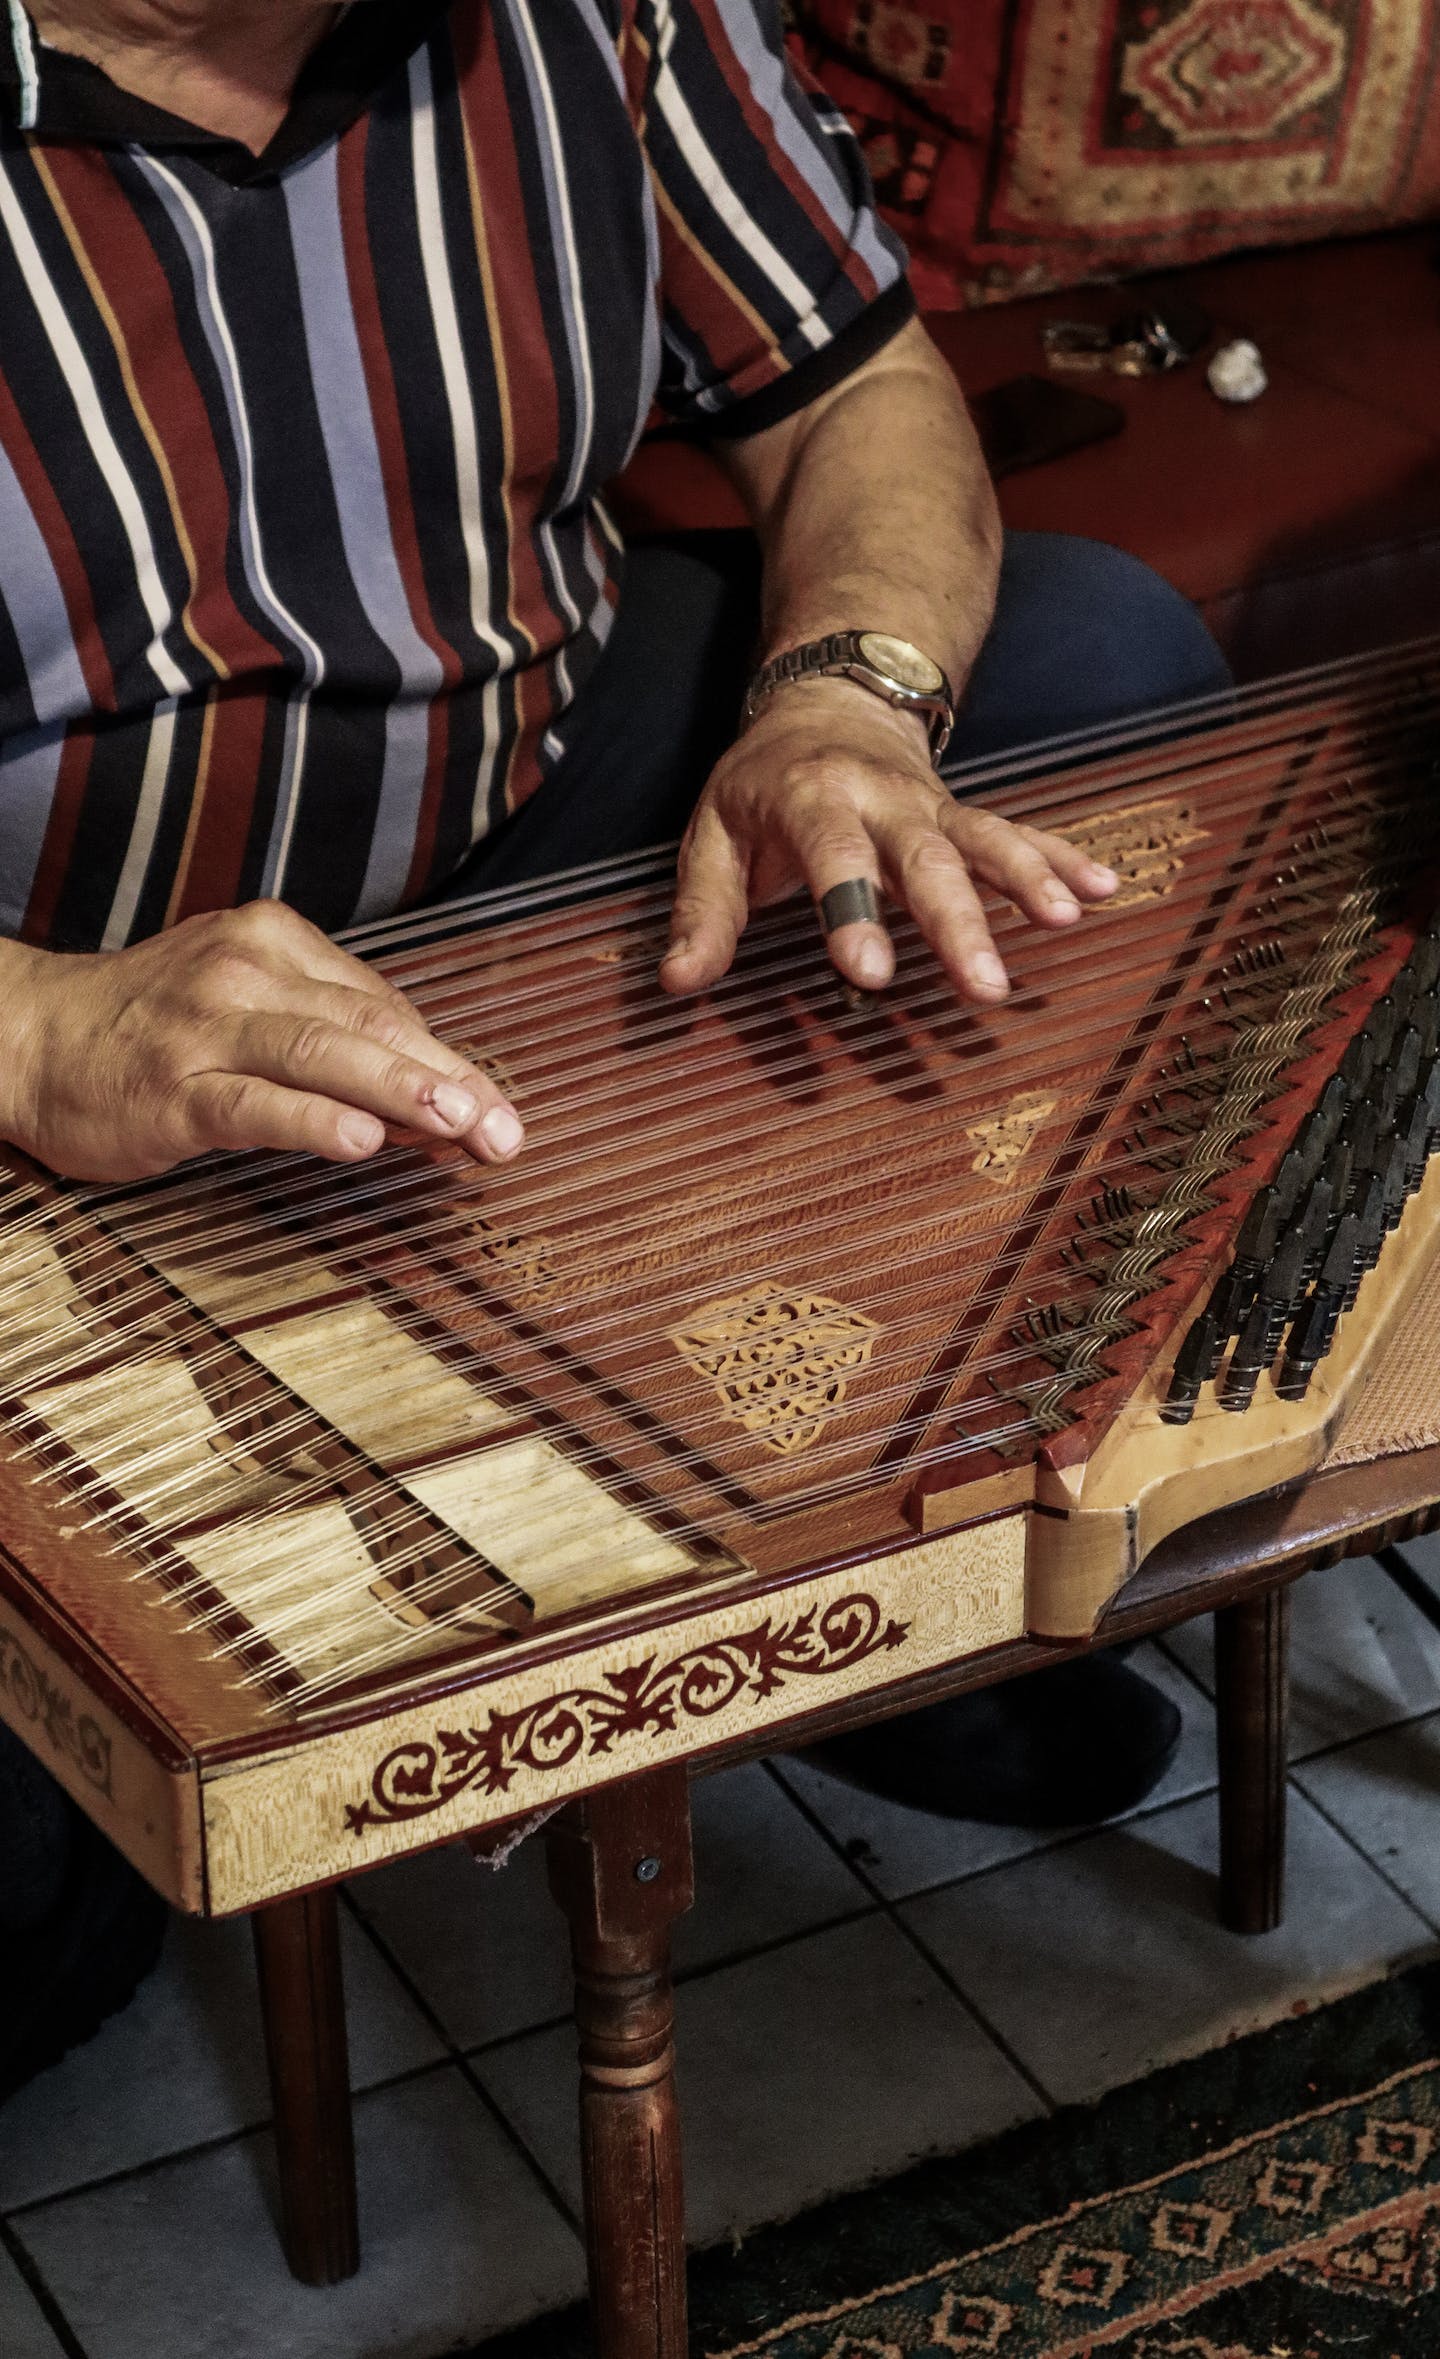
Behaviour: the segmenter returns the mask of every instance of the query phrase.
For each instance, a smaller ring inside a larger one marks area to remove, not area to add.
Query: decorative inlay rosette
[[[669,1338],[684,1359],[713,1385],[725,1414],[779,1456],[792,1456],[810,1448],[844,1404],[848,1381],[866,1368],[880,1327],[873,1320],[821,1294],[761,1283],[738,1295],[700,1308],[687,1322],[669,1331]]]
[[[1099,907],[1101,913],[1161,900],[1174,890],[1186,866],[1185,853],[1208,839],[1210,831],[1196,824],[1191,806],[1180,797],[1161,797],[1066,826],[1065,836],[1093,859],[1116,870],[1121,879],[1120,889]]]
[[[24,1720],[42,1728],[52,1748],[73,1763],[89,1783],[108,1799],[111,1795],[111,1742],[91,1716],[76,1713],[72,1699],[53,1683],[11,1632],[0,1626],[0,1683]]]
[[[553,1296],[562,1282],[551,1261],[553,1246],[546,1236],[531,1237],[499,1226],[476,1214],[466,1225],[467,1238],[480,1268],[492,1275],[510,1298],[521,1303],[543,1303]]]
[[[660,1663],[655,1656],[606,1674],[602,1685],[564,1689],[514,1712],[493,1712],[483,1726],[436,1732],[435,1740],[404,1744],[386,1755],[375,1769],[365,1801],[346,1806],[346,1825],[357,1836],[372,1826],[405,1823],[441,1810],[462,1793],[504,1794],[520,1769],[554,1775],[579,1758],[601,1758],[629,1739],[671,1733],[683,1720],[710,1720],[740,1698],[765,1699],[794,1678],[826,1678],[906,1642],[911,1625],[887,1617],[872,1596],[860,1591],[779,1622],[766,1619],[748,1631],[701,1642]]]
[[[1039,1128],[1056,1110],[1058,1099],[1033,1092],[1018,1095],[1002,1113],[967,1128],[966,1135],[978,1148],[970,1167],[1002,1187],[1011,1184]]]

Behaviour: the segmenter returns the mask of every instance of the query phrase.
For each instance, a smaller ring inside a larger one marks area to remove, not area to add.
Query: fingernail
[[[442,1082],[433,1086],[428,1093],[429,1103],[447,1126],[457,1130],[466,1130],[474,1123],[478,1110],[478,1103],[470,1093],[455,1085]]]
[[[525,1135],[523,1125],[513,1111],[507,1107],[497,1106],[487,1114],[482,1124],[482,1134],[493,1152],[504,1158],[512,1157],[523,1144]]]
[[[670,942],[662,964],[681,958],[688,954],[690,946],[688,939],[683,937]]]
[[[988,988],[1008,989],[1008,976],[1000,959],[992,953],[978,955],[972,962],[972,973],[975,980]]]
[[[1063,890],[1052,890],[1048,896],[1051,909],[1057,915],[1067,918],[1078,917],[1081,913],[1079,904],[1072,895]]]
[[[872,939],[862,943],[857,950],[854,963],[858,979],[867,986],[879,986],[889,980],[890,962],[885,946]]]
[[[1118,872],[1107,865],[1091,861],[1089,865],[1093,876],[1103,886],[1110,887],[1118,884],[1119,880]]]
[[[345,1144],[356,1152],[371,1153],[380,1148],[384,1138],[383,1125],[377,1120],[359,1113],[344,1115],[339,1126],[340,1135]]]

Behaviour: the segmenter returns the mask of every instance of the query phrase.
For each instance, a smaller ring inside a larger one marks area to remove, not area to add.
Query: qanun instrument
[[[531,1146],[514,1168],[479,1168],[453,1150],[399,1141],[358,1173],[275,1153],[211,1159],[139,1186],[68,1185],[11,1151],[0,1166],[0,1709],[159,1888],[187,1909],[233,1912],[757,1730],[1020,1636],[1083,1637],[1158,1539],[1192,1517],[1300,1475],[1343,1447],[1371,1453],[1440,1439],[1440,1401],[1414,1337],[1434,1332],[1440,1180],[1440,928],[1433,919],[1440,640],[974,768],[962,781],[1011,817],[1061,830],[1121,872],[1116,897],[1061,934],[991,909],[1016,988],[999,1009],[961,1005],[913,925],[899,923],[894,987],[868,998],[838,983],[807,905],[761,911],[724,982],[692,1004],[659,993],[670,862],[624,862],[353,936],[448,1042],[486,1063],[523,1110]]]

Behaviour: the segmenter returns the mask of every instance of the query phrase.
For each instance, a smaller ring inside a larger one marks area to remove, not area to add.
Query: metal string
[[[1084,964],[1090,983],[1109,981],[1111,974],[1131,972],[1134,961],[1123,956],[1134,944],[1116,942],[1114,962],[1098,964],[1079,944],[1067,936],[1049,938],[1049,965],[1043,972],[1019,978],[1016,994],[1001,1008],[981,1012],[990,1021],[1012,1018],[1032,1000],[1034,993],[1063,982],[1066,966],[1077,961]],[[213,1209],[213,1178],[217,1165],[213,1160],[198,1178],[195,1167],[183,1178],[141,1184],[140,1188],[119,1191],[120,1202],[127,1196],[159,1203],[158,1221],[169,1231],[184,1217],[201,1217]],[[373,1163],[359,1172],[353,1167],[306,1166],[289,1184],[289,1194],[297,1209],[318,1195],[334,1196],[338,1186],[356,1188],[369,1206],[378,1196]],[[955,1000],[947,984],[940,984],[926,999],[923,1010],[909,1004],[893,1011],[898,1021],[910,1023],[938,1002],[946,1010],[948,1022],[974,1025],[978,1017]],[[425,1187],[431,1167],[424,1164],[418,1172],[412,1159],[381,1184],[408,1193]],[[1213,872],[1197,863],[1198,881],[1192,886],[1178,888],[1167,900],[1167,910],[1179,915],[1176,903],[1185,908],[1201,891]],[[564,1158],[553,1156],[551,1166],[533,1155],[513,1176],[526,1188]],[[862,1012],[875,1031],[887,1031],[892,1021],[890,1006],[884,1001]],[[1330,859],[1345,836],[1363,833],[1370,823],[1366,816],[1339,828],[1325,852]],[[77,1221],[88,1222],[88,1202],[102,1208],[107,1199],[116,1200],[115,1190],[87,1190],[88,1201],[77,1204]],[[906,975],[912,958],[922,967],[932,956],[917,937],[904,946]],[[130,1232],[137,1241],[159,1234],[156,1224],[134,1221]],[[848,1026],[843,1044],[853,1049],[863,1045],[866,1036],[853,1024]],[[263,1175],[249,1158],[239,1167],[248,1183]],[[471,1185],[496,1184],[493,1174],[474,1171]],[[294,1168],[294,1159],[274,1158],[274,1168],[287,1173]],[[723,1019],[733,1019],[733,1006],[721,1001],[715,1011]],[[772,999],[764,1002],[767,1020],[777,1013]],[[1298,830],[1292,850],[1302,847],[1305,826]],[[687,1078],[697,1062],[690,1058],[685,1067]],[[286,1198],[277,1194],[273,1201],[278,1209]],[[844,1019],[836,1019],[837,1039]],[[806,1012],[806,1002],[800,1002],[800,1012]],[[233,1157],[227,1167],[235,1169]]]
[[[825,1445],[822,1454],[827,1457],[833,1452],[838,1452],[854,1447],[853,1441],[843,1439],[832,1445]],[[973,1365],[956,1370],[955,1382],[970,1381],[978,1371]],[[367,1589],[371,1586],[374,1578],[384,1578],[394,1567],[381,1564],[377,1569],[375,1574],[367,1579],[366,1585]],[[1092,1183],[1095,1175],[1092,1171],[1086,1169],[1078,1172],[1074,1176],[1075,1180],[1087,1185]],[[946,1441],[942,1454],[948,1457],[956,1456],[956,1443],[953,1438]],[[974,1447],[978,1448],[991,1446],[994,1439],[993,1434],[987,1434],[975,1442]],[[456,1573],[452,1567],[447,1573],[435,1575],[437,1581],[453,1582],[457,1577]],[[792,1512],[795,1503],[793,1497],[787,1497],[780,1508],[775,1511],[788,1513]],[[1151,1090],[1155,1087],[1156,1076],[1152,1073],[1147,1074],[1144,1086],[1147,1090]],[[1006,1355],[1032,1359],[1036,1356],[1033,1348],[1028,1346],[1020,1355]],[[406,1512],[406,1521],[413,1521],[416,1511],[415,1506],[407,1505]],[[907,1285],[898,1290],[903,1295],[917,1290],[916,1284]],[[1174,770],[1166,774],[1166,782],[1168,786],[1173,788]],[[1177,1076],[1169,1085],[1178,1088],[1183,1087],[1183,1082]],[[438,1543],[433,1539],[428,1542],[425,1553],[432,1551]],[[928,1422],[936,1415],[943,1413],[939,1411],[932,1411],[921,1423]],[[606,919],[607,924],[612,930],[615,923],[613,914]],[[1026,1431],[1035,1431],[1034,1422],[1029,1421],[1026,1425]],[[1353,762],[1357,758],[1352,748],[1347,758]],[[1277,976],[1277,983],[1283,983],[1283,969]],[[465,1607],[462,1614],[469,1614],[473,1612],[473,1607]],[[399,1643],[406,1644],[414,1643],[409,1636]],[[535,1175],[533,1163],[526,1177]],[[934,1078],[933,1074],[923,1077],[931,1082]],[[197,1199],[197,1212],[206,1208],[199,1204]],[[1232,868],[1242,865],[1238,862],[1234,862],[1230,864]],[[514,1215],[507,1209],[506,1217],[510,1219]],[[251,1175],[246,1173],[247,1185],[251,1180]],[[83,1206],[76,1206],[77,1212],[83,1212]],[[346,1677],[353,1676],[352,1672],[347,1668]],[[811,1459],[806,1467],[813,1466],[815,1460]],[[682,1007],[677,1013],[683,1014],[687,1011]],[[431,1629],[438,1628],[439,1624],[431,1624]],[[951,1217],[958,1217],[958,1212],[952,1212]],[[173,1203],[170,1209],[172,1218],[174,1213]],[[509,955],[513,958],[513,945]],[[1067,1181],[1064,1185],[1069,1186],[1073,1182]],[[1093,962],[1091,962],[1092,970],[1092,982],[1093,980]],[[963,1203],[959,1210],[964,1211]],[[941,1248],[937,1250],[945,1250],[949,1248]],[[1197,818],[1203,814],[1197,813]],[[705,1210],[711,1210],[708,1205]],[[1091,792],[1094,791],[1092,782]],[[969,1239],[963,1241],[968,1244]],[[446,912],[447,916],[453,913]],[[993,1011],[998,1014],[1002,1011]],[[909,1011],[901,1011],[907,1014]]]

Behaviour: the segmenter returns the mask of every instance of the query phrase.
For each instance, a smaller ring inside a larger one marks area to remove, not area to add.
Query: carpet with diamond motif
[[[1440,1966],[1423,1966],[1350,1997],[957,2156],[928,2163],[692,2262],[693,2349],[697,2359],[938,2359],[990,2353],[1013,2359],[1436,2359],[1440,2352]],[[469,2359],[589,2359],[584,2317],[572,2311],[487,2343]]]

